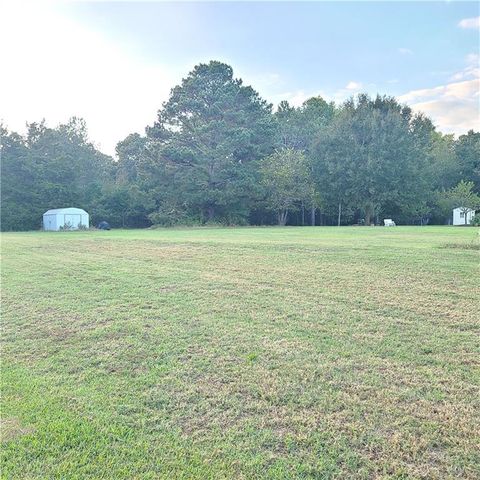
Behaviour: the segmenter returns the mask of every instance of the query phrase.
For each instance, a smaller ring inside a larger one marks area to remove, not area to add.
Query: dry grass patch
[[[8,418],[2,418],[0,421],[0,437],[2,442],[7,442],[19,439],[20,437],[31,434],[36,430],[32,427],[29,427],[22,424],[19,419],[14,417]]]

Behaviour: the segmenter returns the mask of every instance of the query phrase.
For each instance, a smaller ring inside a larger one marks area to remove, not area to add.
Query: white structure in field
[[[395,222],[391,219],[384,219],[384,226],[396,226]]]
[[[454,209],[453,210],[453,225],[469,225],[475,215],[475,211],[471,209],[466,209],[462,207],[458,207]]]
[[[62,208],[60,209],[53,209],[49,210],[43,214],[43,229],[48,231],[69,230],[76,230],[82,227],[89,228],[89,215],[85,210],[77,208]]]

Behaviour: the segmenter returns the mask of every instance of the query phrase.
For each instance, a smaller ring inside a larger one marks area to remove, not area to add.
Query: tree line
[[[234,225],[263,224],[318,225],[371,224],[387,217],[404,224],[444,223],[453,206],[480,208],[480,133],[471,131],[457,138],[438,132],[429,118],[413,111],[392,97],[361,94],[338,105],[318,97],[310,98],[297,108],[283,100],[276,111],[254,89],[235,78],[231,66],[213,61],[199,65],[175,88],[161,108],[153,125],[147,126],[144,135],[133,133],[117,144],[117,159],[100,153],[88,139],[86,123],[77,117],[53,129],[44,123],[30,123],[24,136],[1,127],[1,217],[3,230],[27,230],[40,228],[42,215],[47,209],[74,206],[88,210],[94,223],[105,219],[114,227],[134,227],[214,224]]]

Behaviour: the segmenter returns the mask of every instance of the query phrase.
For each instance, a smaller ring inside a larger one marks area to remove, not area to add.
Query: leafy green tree
[[[278,106],[277,110],[274,115],[276,131],[275,140],[275,144],[277,148],[287,148],[302,149],[304,146],[304,135],[302,131],[302,127],[301,116],[298,109],[290,105],[288,101],[282,101]]]
[[[480,133],[471,130],[465,135],[461,135],[455,145],[455,151],[458,161],[458,167],[460,178],[473,182],[474,184],[473,190],[478,193],[480,193]]]
[[[149,217],[150,212],[154,209],[154,202],[147,192],[143,191],[135,184],[117,184],[106,185],[102,191],[102,196],[99,198],[97,207],[93,210],[95,214],[93,218],[95,222],[106,220],[114,227],[134,227],[139,228],[151,225]]]
[[[444,193],[444,197],[450,209],[453,208],[460,208],[460,211],[465,220],[465,225],[467,225],[468,218],[467,213],[472,210],[474,211],[480,207],[480,196],[474,192],[474,182],[468,182],[461,180],[455,187]]]
[[[88,140],[85,123],[82,119],[73,118],[68,122],[54,129],[46,127],[45,122],[27,124],[27,135],[23,137],[15,133],[8,133],[4,127],[2,131],[2,229],[30,230],[40,228],[43,213],[48,209],[70,206],[79,206],[94,214],[104,185],[111,176],[113,171],[112,159],[98,151]]]
[[[343,110],[337,114],[329,128],[317,135],[314,153],[313,174],[313,178],[318,190],[322,192],[322,197],[326,205],[326,209],[331,211],[337,208],[337,225],[340,226],[342,219],[342,212],[351,201],[354,182],[353,173],[353,169],[348,165],[353,161],[352,156],[353,154],[351,145],[342,139],[348,139],[351,133],[350,131],[351,127],[347,119],[347,113]]]
[[[4,126],[0,125],[0,148],[1,182],[1,224],[2,230],[23,230],[36,229],[40,227],[42,208],[39,204],[39,197],[37,189],[38,172],[29,154],[29,150],[23,137],[14,132],[9,132]]]
[[[94,223],[103,218],[115,226],[141,227],[156,223],[167,225],[201,223],[213,221],[229,224],[272,223],[276,212],[278,223],[304,224],[308,208],[313,226],[320,210],[320,222],[327,217],[329,223],[345,224],[364,217],[367,224],[382,213],[404,223],[423,223],[428,220],[441,221],[448,203],[471,205],[468,194],[480,194],[480,133],[471,131],[458,139],[436,132],[431,120],[422,114],[415,114],[392,97],[359,95],[339,107],[319,97],[310,98],[296,109],[283,101],[273,115],[270,106],[251,88],[234,78],[232,68],[220,62],[199,65],[176,87],[158,113],[157,121],[143,135],[131,134],[117,145],[118,162],[99,152],[89,140],[85,121],[75,117],[53,129],[42,122],[28,124],[25,137],[0,126],[2,229],[34,229],[39,227],[42,213],[47,209],[74,205],[87,209]]]
[[[461,173],[459,168],[458,159],[455,150],[455,140],[453,135],[443,135],[439,132],[432,132],[430,147],[428,154],[428,163],[426,172],[424,174],[430,183],[430,188],[438,190],[443,190],[448,189],[457,184],[461,178]]]
[[[321,97],[312,97],[304,102],[301,107],[296,108],[289,105],[288,101],[282,101],[274,115],[277,130],[276,137],[276,148],[292,148],[303,151],[307,156],[310,152],[314,144],[316,135],[329,125],[335,113],[335,105],[332,103],[328,103]]]
[[[424,182],[420,173],[425,169],[425,152],[417,147],[418,139],[415,133],[415,122],[419,119],[412,116],[410,108],[401,106],[394,98],[377,96],[374,100],[364,94],[358,96],[357,101],[349,100],[335,117],[328,132],[316,144],[316,178],[323,187],[322,194],[331,201],[337,201],[340,221],[342,204],[354,203],[364,211],[365,224],[369,225],[373,219],[387,203],[398,205],[415,193],[421,193],[420,183]]]
[[[163,171],[169,175],[168,187],[175,188],[175,195],[188,209],[199,211],[204,220],[209,221],[225,218],[229,213],[236,212],[241,217],[246,217],[253,201],[258,183],[256,178],[255,161],[271,152],[274,129],[270,106],[250,87],[244,86],[241,80],[233,78],[232,67],[214,60],[208,64],[198,64],[182,83],[173,89],[170,97],[158,114],[158,118],[153,127],[147,129],[150,151],[154,151],[154,161],[165,164]]]
[[[77,205],[89,210],[95,208],[102,186],[107,178],[111,178],[112,172],[112,159],[98,151],[88,140],[85,122],[81,119],[73,117],[69,122],[60,125],[54,129],[47,127],[44,122],[39,124],[33,123],[28,126],[26,141],[31,159],[35,165],[39,176],[36,189],[40,197],[43,208],[58,208],[71,205]]]
[[[136,183],[141,175],[147,139],[136,133],[134,133],[129,135],[122,141],[117,144],[116,149],[118,160],[116,167],[116,178],[118,182],[127,184],[132,183]]]
[[[303,152],[290,148],[286,148],[275,152],[262,160],[260,169],[262,176],[262,182],[265,188],[266,194],[266,204],[269,209],[277,213],[278,225],[285,225],[287,221],[289,212],[298,209],[301,202],[309,199],[312,194],[312,186],[308,162]]]
[[[327,103],[321,96],[308,99],[298,108],[291,107],[288,102],[284,101],[280,103],[275,116],[277,130],[276,141],[277,148],[292,148],[303,151],[309,162],[311,175],[313,175],[313,152],[316,139],[329,125],[335,113],[335,105],[333,103]],[[310,208],[311,225],[315,225],[315,220],[316,210],[322,203],[322,198],[312,181],[312,194],[307,202]]]

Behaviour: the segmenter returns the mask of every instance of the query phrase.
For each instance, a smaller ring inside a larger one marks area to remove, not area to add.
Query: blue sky
[[[46,65],[42,66],[43,102],[36,101],[29,111],[27,94],[19,110],[17,102],[13,123],[3,111],[2,119],[13,128],[19,120],[38,120],[39,115],[54,123],[73,113],[86,118],[93,139],[107,152],[112,153],[114,144],[131,131],[140,131],[154,119],[155,112],[167,98],[169,89],[179,82],[196,63],[217,59],[232,64],[236,73],[274,104],[286,99],[297,105],[314,94],[338,101],[361,91],[394,95],[432,116],[441,131],[461,134],[469,128],[479,128],[478,64],[479,42],[479,5],[475,2],[452,2],[323,2],[311,3],[269,2],[164,3],[156,2],[77,2],[44,4],[41,11],[30,3],[31,16],[43,19],[44,29],[35,36],[40,45],[25,50],[26,55],[47,56]],[[18,14],[11,25],[25,17]],[[15,7],[6,12],[15,17]]]
[[[279,75],[285,86],[294,89],[335,91],[352,80],[374,85],[395,94],[420,87],[430,87],[447,80],[452,73],[464,68],[464,60],[467,55],[478,50],[478,32],[457,28],[460,19],[478,16],[478,5],[474,3],[393,2],[281,3],[266,2],[262,3],[180,3],[174,4],[148,3],[139,4],[125,3],[80,4],[70,7],[77,18],[106,32],[118,42],[129,42],[148,61],[180,67],[219,57],[251,75]],[[391,80],[399,80],[392,88]]]

